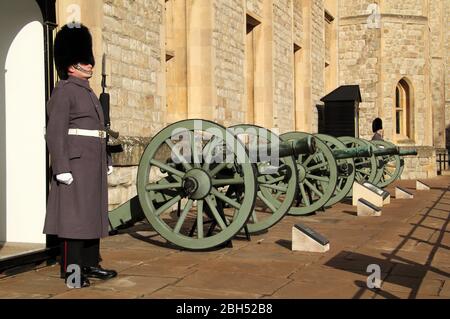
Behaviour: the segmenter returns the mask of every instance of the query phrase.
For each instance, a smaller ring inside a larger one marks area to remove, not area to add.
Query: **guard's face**
[[[69,75],[79,78],[86,79],[90,79],[93,75],[93,66],[90,64],[77,63],[79,64],[77,64],[69,67]]]

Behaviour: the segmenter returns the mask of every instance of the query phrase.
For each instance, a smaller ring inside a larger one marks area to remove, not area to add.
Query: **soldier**
[[[379,140],[383,141],[383,126],[382,121],[380,118],[376,118],[372,123],[372,129],[374,134],[372,138],[372,140]]]
[[[99,256],[100,238],[108,236],[108,212],[107,175],[112,173],[111,160],[106,151],[106,135],[104,123],[104,115],[99,101],[89,84],[95,62],[92,50],[92,37],[87,27],[73,24],[63,26],[56,36],[54,50],[55,63],[60,79],[54,90],[47,106],[48,120],[46,138],[49,151],[51,156],[52,178],[44,229],[44,233],[58,236],[61,241],[61,275],[66,281],[70,274],[66,268],[70,265],[78,265],[81,270],[80,287],[90,286],[89,278],[110,279],[118,274],[113,270],[105,270],[99,264]]]

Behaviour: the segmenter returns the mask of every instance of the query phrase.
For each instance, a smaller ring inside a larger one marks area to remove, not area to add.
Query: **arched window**
[[[412,129],[412,119],[413,121],[412,112],[411,89],[409,85],[404,78],[398,82],[396,87],[395,108],[395,130],[396,134],[400,137],[407,138],[413,138]]]

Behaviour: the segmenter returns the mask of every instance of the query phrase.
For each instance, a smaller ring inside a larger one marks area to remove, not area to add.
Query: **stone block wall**
[[[213,43],[215,59],[215,68],[214,72],[217,96],[217,103],[214,115],[215,121],[227,127],[236,124],[245,122],[245,106],[244,102],[245,82],[244,72],[245,60],[245,20],[244,3],[240,0],[216,0],[214,3],[214,18]]]
[[[385,125],[385,136],[390,139],[394,139],[395,129],[395,91],[397,83],[404,77],[412,89],[413,97],[413,102],[411,106],[414,116],[413,136],[408,136],[415,145],[427,145],[430,138],[429,103],[427,95],[428,89],[427,76],[430,72],[427,65],[429,57],[427,56],[426,41],[427,26],[424,20],[405,17],[398,17],[394,18],[387,18],[383,22],[383,45],[381,69],[381,73],[383,77],[382,88],[382,108],[380,113],[383,117]]]
[[[403,15],[411,15],[420,16],[426,14],[426,6],[427,0],[414,0],[394,1],[390,0],[388,1],[384,1],[382,8],[382,13],[388,14]],[[440,1],[442,0],[437,0]]]
[[[446,130],[445,101],[445,87],[441,84],[445,82],[445,73],[449,71],[446,68],[446,55],[447,55],[445,39],[449,28],[441,28],[445,23],[446,14],[445,9],[445,1],[431,0],[429,9],[430,13],[429,23],[430,33],[431,73],[430,77],[431,83],[431,97],[433,112],[433,141],[435,146],[444,148],[446,144],[445,135]],[[446,123],[450,126],[450,121]]]
[[[432,147],[413,147],[419,152],[417,157],[404,157],[405,167],[401,178],[406,180],[411,179],[422,179],[431,178],[435,177],[437,173],[436,158],[436,150]],[[411,148],[405,147],[404,149],[409,149]]]
[[[304,0],[293,0],[293,36],[294,42],[298,45],[302,45],[303,35],[303,20],[302,5],[301,1],[306,1]]]
[[[165,102],[164,91],[161,86],[164,82],[163,39],[164,35],[162,32],[164,8],[160,1],[138,0],[104,0],[103,12],[104,16],[103,37],[103,49],[107,56],[109,76],[108,83],[111,96],[111,112],[113,128],[125,136],[150,136],[165,126]]]
[[[273,113],[274,118],[273,122],[275,128],[279,128],[281,133],[294,130],[294,97],[293,78],[294,74],[293,69],[293,50],[292,27],[292,0],[275,0],[273,4],[273,50],[274,54],[273,58],[274,86]]]
[[[311,110],[313,114],[311,129],[313,133],[318,132],[318,115],[316,105],[321,104],[320,99],[325,96],[325,83],[324,79],[325,57],[325,43],[324,39],[325,31],[324,4],[324,0],[316,0],[311,3],[312,25],[311,26],[311,60],[312,68],[311,87],[312,101]]]
[[[339,71],[340,85],[359,85],[361,90],[362,102],[360,105],[360,137],[368,138],[372,136],[371,123],[375,117],[381,116],[377,106],[377,102],[380,98],[378,89],[380,78],[379,72],[380,66],[380,29],[368,29],[366,19],[354,18],[342,18],[339,30]]]
[[[164,8],[161,2],[156,0],[103,0],[103,50],[107,57],[108,91],[111,97],[111,114],[112,128],[120,132],[124,152],[112,155],[115,169],[108,179],[109,189],[109,209],[114,208],[136,195],[136,177],[138,161],[145,147],[148,138],[155,134],[166,125],[165,116],[164,62],[164,41],[163,24]]]
[[[262,18],[263,14],[263,4],[264,0],[244,0],[246,3],[246,10],[251,13],[260,18]]]
[[[392,140],[394,129],[394,107],[395,87],[398,81],[404,77],[412,84],[414,96],[414,136],[411,144],[422,146],[418,157],[407,159],[403,178],[432,177],[436,167],[436,156],[430,148],[433,142],[442,144],[444,127],[450,127],[450,75],[448,70],[449,32],[441,27],[449,18],[450,3],[435,5],[439,0],[376,1],[372,0],[339,0],[335,23],[338,29],[338,85],[360,84],[363,101],[360,105],[360,132],[362,137],[371,138],[371,121],[378,116],[383,117],[387,139]],[[163,0],[103,0],[103,48],[108,57],[108,83],[110,87],[113,128],[121,133],[126,152],[114,156],[116,170],[110,178],[110,204],[114,207],[135,195],[135,179],[138,161],[150,137],[167,125],[165,63],[165,17]],[[294,101],[293,42],[305,49],[309,73],[304,93],[310,96],[305,106],[306,112],[310,111],[308,129],[315,133],[318,129],[316,105],[325,94],[325,35],[324,0],[273,0],[271,28],[273,43],[264,47],[271,51],[272,63],[264,61],[264,67],[271,67],[269,81],[273,82],[273,101],[270,106],[273,111],[273,125],[283,132],[293,129],[295,114]],[[245,122],[246,100],[245,14],[249,13],[264,23],[267,13],[267,3],[262,0],[212,0],[212,38],[204,39],[212,48],[212,70],[201,74],[211,81],[214,93],[212,119],[226,126]],[[377,29],[367,28],[368,8],[373,3],[381,3],[382,27]],[[192,93],[188,83],[186,87],[188,94]],[[442,86],[446,78],[447,86]]]
[[[368,11],[369,5],[379,2],[380,1],[368,0],[343,0],[345,1],[340,1],[339,6],[339,14],[341,18],[359,16],[366,15]]]
[[[450,31],[448,27],[445,31],[444,39],[445,43],[445,59],[446,63],[445,74],[445,114],[446,136],[446,148],[450,150],[450,67],[449,69],[450,63]],[[450,25],[450,2],[446,0],[444,9],[445,11],[444,22],[447,26]]]

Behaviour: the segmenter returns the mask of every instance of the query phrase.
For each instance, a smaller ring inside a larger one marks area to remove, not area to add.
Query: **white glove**
[[[70,185],[73,181],[73,177],[71,173],[64,173],[56,175],[57,182],[58,181],[67,185]]]
[[[108,166],[108,168],[107,175],[113,174],[112,173],[114,169],[113,168],[113,167],[114,166]]]

